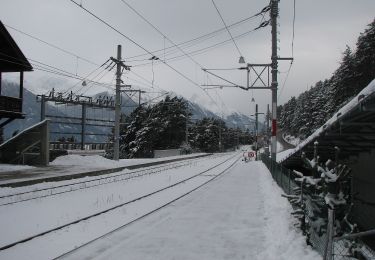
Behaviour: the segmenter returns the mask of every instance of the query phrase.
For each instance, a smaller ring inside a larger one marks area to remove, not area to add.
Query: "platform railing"
[[[24,130],[0,145],[0,161],[3,163],[18,164],[41,165],[48,165],[49,161],[49,120],[45,120],[35,125]]]

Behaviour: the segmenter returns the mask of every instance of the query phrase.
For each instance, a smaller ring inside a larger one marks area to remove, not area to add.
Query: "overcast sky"
[[[174,92],[204,104],[216,111],[223,111],[224,115],[231,111],[238,111],[249,115],[254,113],[255,104],[250,102],[253,96],[263,112],[271,101],[271,94],[269,90],[245,91],[233,88],[208,90],[211,99],[198,87],[164,64],[155,62],[152,66],[149,54],[136,58],[128,59],[133,56],[145,54],[145,51],[94,18],[69,0],[1,0],[0,16],[3,23],[71,52],[100,65],[111,56],[115,56],[118,43],[122,45],[125,64],[134,65],[131,72],[124,75],[124,84],[132,84],[134,88],[141,88],[155,92],[161,89]],[[120,0],[75,0],[149,51],[162,50],[156,55],[161,59],[166,58],[169,65],[199,85],[224,82],[204,73],[200,68],[239,68],[238,60],[240,55],[232,42],[208,50],[192,57],[198,65],[188,58],[167,60],[183,54],[180,50],[173,50],[172,54],[167,47],[173,46],[168,39],[178,44],[222,28],[223,24],[211,0],[191,0],[187,1],[175,0],[124,0],[140,13],[169,38],[165,38],[138,16]],[[320,80],[330,77],[339,64],[342,54],[347,44],[354,49],[357,37],[375,17],[375,0],[296,0],[296,13],[294,51],[295,60],[284,88],[281,90],[289,65],[287,61],[279,61],[279,104],[286,102],[290,97],[298,95]],[[8,27],[9,31],[28,58],[83,76],[99,67],[46,45],[22,34]],[[271,49],[271,26],[247,34],[235,41],[248,63],[270,63]],[[258,12],[268,4],[268,0],[214,0],[228,26]],[[280,0],[279,37],[279,56],[284,57],[291,57],[292,24],[293,16],[293,0]],[[26,75],[26,86],[38,94],[46,91],[54,86],[60,89],[67,89],[78,81],[36,70]],[[183,48],[186,54],[229,39],[229,35],[225,30],[212,37]],[[234,37],[250,31],[259,25],[262,20],[261,15],[230,29]],[[214,71],[219,75],[239,84],[246,84],[246,75],[244,71],[234,70],[232,71]],[[100,81],[108,83],[113,81],[114,71],[105,75]],[[92,87],[81,89],[87,94],[105,90],[101,88]],[[81,88],[80,83],[73,91]],[[148,80],[140,79],[137,74]],[[267,14],[263,19],[270,19]],[[144,60],[139,62],[130,60]],[[99,80],[101,73],[95,80]]]

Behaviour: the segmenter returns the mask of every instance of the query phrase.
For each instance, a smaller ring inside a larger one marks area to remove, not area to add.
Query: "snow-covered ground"
[[[122,167],[153,162],[177,159],[180,158],[187,158],[202,155],[205,153],[196,153],[194,154],[173,156],[161,158],[152,158],[130,159],[122,159],[118,161],[114,161],[103,157],[99,155],[86,156],[76,155],[71,155],[61,156],[55,159],[51,164],[53,166],[87,166],[95,168],[111,168]]]
[[[260,162],[253,162],[245,163],[240,161],[229,172],[206,187],[162,210],[128,227],[103,238],[67,256],[66,259],[120,259],[124,258],[133,260],[162,259],[292,259],[322,259],[317,253],[305,244],[305,239],[300,232],[293,226],[294,222],[290,214],[292,209],[287,200],[280,196],[281,190],[272,179],[266,167]]]
[[[204,153],[197,153],[193,154],[174,156],[163,158],[153,158],[131,159],[122,159],[118,161],[109,160],[99,155],[91,155],[87,156],[75,155],[77,154],[62,156],[57,158],[47,167],[35,167],[24,165],[10,165],[0,164],[0,184],[16,182],[34,179],[38,179],[59,176],[77,174],[85,172],[92,171],[137,165],[154,162],[168,161],[175,159],[195,157],[195,156],[204,155]],[[22,172],[22,176],[16,176],[11,174],[19,174],[20,170]]]
[[[289,156],[294,149],[288,149],[277,153],[276,157],[276,161],[278,162],[282,162],[286,158]]]
[[[299,137],[295,137],[291,135],[283,135],[284,140],[289,143],[295,146],[297,146],[300,142],[301,144],[301,139]]]
[[[208,159],[200,158],[183,167],[161,171],[157,173],[147,174],[141,177],[80,190],[57,195],[0,207],[1,222],[0,227],[2,234],[0,238],[0,247],[5,245],[71,222],[84,217],[110,208],[135,199],[173,184],[186,179],[200,172],[207,170],[222,162],[226,162],[210,171],[208,176],[204,175],[185,182],[180,185],[159,194],[118,209],[108,214],[101,215],[96,218],[88,220],[39,238],[34,239],[27,243],[17,245],[7,250],[0,252],[0,259],[51,259],[64,252],[120,226],[125,222],[134,220],[138,216],[146,213],[159,206],[182,192],[185,192],[204,182],[227,167],[240,156],[231,153],[213,156]]]
[[[35,167],[26,165],[21,165],[5,164],[0,164],[0,174],[4,172],[18,171],[23,170],[35,169]]]
[[[284,149],[284,146],[279,142],[277,142],[277,153],[281,153]],[[272,147],[270,143],[269,147],[269,151],[271,151],[271,147]],[[261,153],[263,152],[262,150]]]
[[[69,259],[221,259],[320,259],[319,255],[305,244],[303,235],[293,226],[294,221],[290,213],[292,209],[287,200],[280,196],[281,192],[265,166],[260,162],[253,161],[246,163],[238,159],[242,157],[242,152],[217,155],[193,160],[186,164],[177,168],[164,169],[157,173],[147,174],[141,177],[107,184],[57,195],[0,207],[1,223],[0,247],[118,205],[184,180],[182,183],[106,213],[0,251],[0,259],[50,259],[58,256],[117,228],[118,230],[65,256]],[[236,163],[220,177],[181,199],[150,215],[122,228],[124,224],[129,223],[203,184],[232,165]],[[196,178],[186,179],[206,170],[208,171]],[[47,184],[36,184],[33,189],[40,188]],[[210,168],[221,163],[218,167]]]

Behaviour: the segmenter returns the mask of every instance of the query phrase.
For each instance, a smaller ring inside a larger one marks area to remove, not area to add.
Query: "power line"
[[[119,34],[129,41],[131,42],[152,56],[154,58],[161,61],[161,62],[191,83],[196,86],[203,90],[210,99],[213,100],[211,96],[197,83],[181,72],[172,66],[156,57],[152,52],[148,50],[140,44],[138,43],[134,40],[127,36],[104,20],[78,3],[73,0],[69,0],[73,3],[78,7],[82,9],[89,14]]]
[[[51,65],[46,64],[36,60],[28,58],[31,62],[30,62],[34,67],[35,69],[46,72],[61,76],[62,76],[74,79],[82,80],[86,80],[96,85],[102,86],[107,85],[103,83],[90,80],[83,77],[66,71],[58,68]],[[24,64],[19,58],[13,57],[4,53],[0,52],[0,54],[8,57],[8,59],[0,58],[0,60],[9,62],[15,64],[20,65],[24,65]]]
[[[58,50],[59,50],[69,55],[87,62],[88,63],[98,66],[100,65],[90,60],[80,56],[72,52],[62,48],[54,44],[48,42],[30,34],[20,30],[16,28],[6,24],[3,24],[7,27],[22,34],[40,42]]]
[[[217,30],[202,35],[198,37],[176,44],[182,48],[187,48],[199,43],[199,40],[205,40],[209,39],[213,37],[217,34],[227,29],[224,27]],[[249,17],[240,20],[236,22],[229,25],[228,24],[228,28],[233,27],[234,27],[250,20],[260,15],[263,11],[262,9],[262,12],[257,13]],[[129,60],[132,61],[131,59],[140,57],[148,55],[147,53],[145,54],[141,54],[127,57],[126,59],[129,63]],[[162,52],[163,52],[163,55],[166,49],[167,50],[175,48],[174,46],[172,46],[165,48],[152,51],[155,53]],[[169,53],[165,53],[167,55],[172,53],[175,51],[169,51]],[[143,61],[148,59],[144,59],[142,60],[137,60],[139,61]],[[190,45],[186,45],[189,44],[190,42]],[[196,42],[198,43],[193,43]]]
[[[74,75],[78,77],[73,77],[73,73],[70,73],[47,64],[44,64],[38,61],[34,61],[48,67],[51,69],[44,68],[37,65],[33,63],[37,70],[61,76],[77,79],[83,78],[83,80],[88,80],[88,76],[89,77],[108,62],[108,60],[100,66],[98,64],[88,59],[81,56],[56,45],[46,41],[42,39],[9,25],[3,24],[7,27],[17,32],[26,36],[42,43],[58,50],[75,58],[80,59],[89,63],[95,65],[99,66],[99,67],[94,70],[87,75],[83,77]],[[98,82],[93,82],[95,78],[99,76],[102,73],[106,71],[106,73],[101,76],[98,80],[102,79],[106,75],[110,72],[105,70],[107,69],[103,69],[95,76],[91,78],[91,81],[87,85],[88,88],[80,94],[83,94],[89,90],[90,86],[94,85],[98,85]],[[75,84],[64,91],[63,94],[65,94],[72,89],[77,86],[80,82],[80,81]],[[82,85],[82,87],[75,92],[77,93],[87,86]],[[109,87],[104,85],[103,85],[103,87]]]
[[[226,40],[220,42],[203,48],[189,52],[188,54],[193,56],[202,54],[220,46],[228,43],[232,41],[231,40],[230,38]],[[257,30],[258,28],[258,27],[251,30],[234,37],[235,39],[239,39]],[[181,60],[179,59],[186,56],[184,55],[179,55],[177,56],[171,57],[165,60],[166,61],[172,61]],[[131,67],[139,67],[152,64],[149,62],[145,63],[143,63],[134,65]]]
[[[292,33],[292,40],[291,44],[292,54],[292,58],[294,58],[294,46],[295,30],[295,26],[296,8],[296,0],[294,0],[293,3],[293,12]],[[293,64],[293,61],[291,61],[290,65],[287,71],[286,77],[285,78],[281,89],[280,90],[278,98],[280,98],[284,89],[285,86],[291,69]]]
[[[152,84],[152,82],[144,77],[135,72],[133,71],[135,70],[131,70],[130,73],[134,74],[137,77],[148,83],[150,85],[147,85],[144,83],[140,81],[133,79],[131,79],[137,82],[142,84],[148,88],[153,89]],[[155,84],[154,83],[154,87],[155,87],[163,91],[167,91],[165,90],[159,86]]]
[[[97,67],[96,69],[92,71],[84,77],[84,80],[88,79],[88,78],[98,70],[104,66],[106,65],[109,60],[108,58],[108,60],[104,62],[101,66]],[[76,83],[75,84],[64,91],[63,94],[67,93],[68,91],[72,89],[80,83],[80,81]]]
[[[191,61],[197,65],[203,70],[203,66],[198,62],[194,59],[192,57],[189,53],[187,53],[179,46],[167,36],[158,28],[148,20],[133,7],[128,3],[124,0],[120,1],[129,7],[129,8],[143,20],[148,24],[161,35],[171,43],[184,54],[184,56],[188,57]],[[234,40],[232,35],[229,30],[228,27],[222,17],[213,0],[212,1],[222,20],[231,37],[232,40],[236,46],[241,56],[243,56],[242,55],[237,45]],[[217,104],[204,88],[200,88],[205,91],[206,95],[216,104]],[[154,63],[154,55],[152,58],[152,68],[153,74],[154,75],[153,67]],[[153,76],[152,85],[153,87],[154,80],[154,76]],[[262,13],[261,11],[258,15]],[[220,98],[222,102],[223,103],[222,99]],[[165,61],[166,60],[162,61],[165,62]]]
[[[202,70],[203,68],[203,66],[177,45],[167,36],[162,32],[154,25],[150,22],[141,14],[134,8],[124,0],[120,0],[147,23],[160,34],[177,48],[187,57],[194,63],[200,67]],[[213,99],[201,86],[194,82],[195,86],[196,85],[203,90],[210,99],[213,100]],[[153,78],[152,81],[152,87],[154,83],[154,71],[152,66]],[[152,61],[152,65],[153,67],[154,57],[155,57],[153,54]],[[165,64],[168,64],[164,62],[166,61],[161,61]],[[156,60],[161,60],[158,58],[156,58]],[[189,80],[193,82],[190,78]]]
[[[281,96],[287,81],[291,68],[292,68],[293,62],[291,62],[288,69],[287,73],[282,86],[279,93],[278,98],[278,100]]]
[[[149,21],[141,14],[134,8],[124,0],[121,0],[121,2],[128,6],[131,10],[135,13],[148,24],[155,30],[171,43],[177,48],[185,55],[194,63],[198,65],[198,66],[202,68],[203,67],[200,63],[195,60],[187,53],[173,41],[167,36],[162,32],[154,25]]]
[[[292,49],[292,56],[294,59],[294,46],[295,30],[295,25],[296,9],[296,0],[294,0],[293,5],[293,26],[292,41],[292,45],[291,43]]]
[[[92,78],[92,80],[96,79],[97,77],[97,81],[99,81],[111,71],[115,65],[112,65],[114,66],[110,69],[109,70],[105,69],[104,69],[97,74],[97,75]],[[85,94],[90,88],[90,87],[94,85],[95,84],[90,83],[85,86],[86,85],[82,84],[82,87],[74,92],[77,93],[86,87],[88,88],[86,90],[81,92],[81,95]],[[99,76],[101,73],[102,75],[99,78]]]
[[[244,57],[243,56],[232,35],[221,14],[219,10],[214,1],[215,0],[212,0],[212,2],[223,23],[234,44],[237,50],[240,55],[240,57]]]

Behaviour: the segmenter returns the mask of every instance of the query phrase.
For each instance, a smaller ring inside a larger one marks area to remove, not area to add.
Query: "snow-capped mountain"
[[[249,129],[252,132],[255,126],[255,120],[243,114],[236,112],[230,114],[222,117],[211,111],[196,103],[189,101],[187,101],[191,110],[193,120],[194,119],[203,119],[201,118],[207,117],[222,118],[225,122],[228,127],[233,128],[237,128],[237,127],[243,130]],[[263,124],[259,123],[258,122],[258,127],[260,130],[263,126]]]

